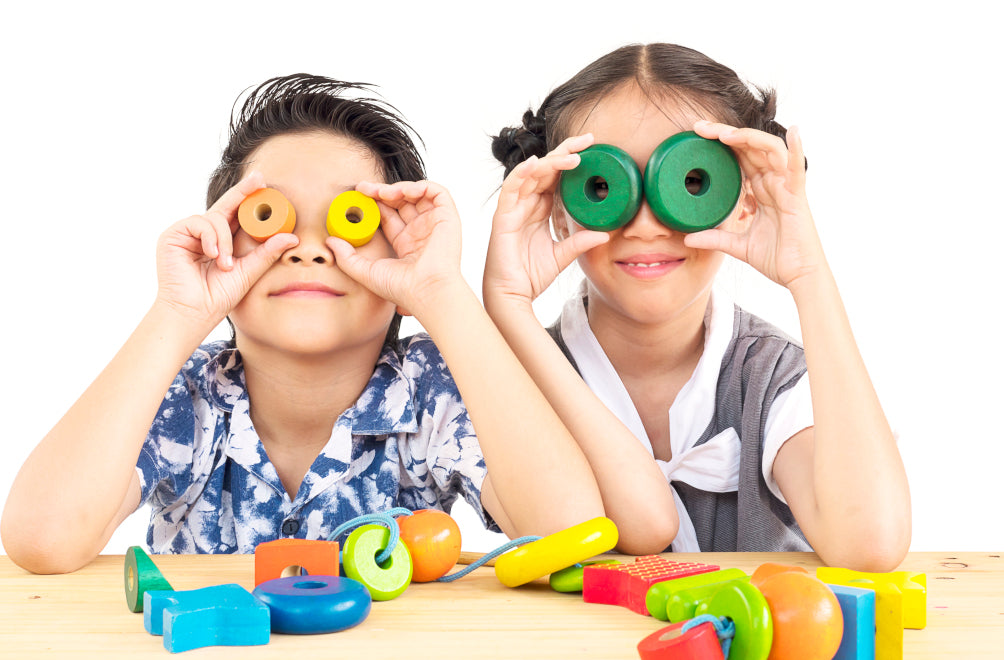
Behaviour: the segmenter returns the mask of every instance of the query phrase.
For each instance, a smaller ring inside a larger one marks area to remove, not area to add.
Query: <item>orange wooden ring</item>
[[[238,208],[238,217],[241,228],[258,242],[263,242],[275,234],[292,232],[295,226],[296,215],[293,206],[279,191],[269,188],[262,188],[247,196]]]

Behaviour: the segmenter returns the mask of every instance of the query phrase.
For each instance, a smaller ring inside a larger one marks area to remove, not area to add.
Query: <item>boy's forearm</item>
[[[44,554],[61,566],[60,557],[83,554],[97,555],[109,525],[121,509],[143,441],[170,384],[188,357],[209,331],[183,322],[169,310],[155,304],[103,371],[31,453],[15,479],[3,513],[2,528],[4,546],[15,561],[23,555],[28,562],[34,554]]]
[[[813,479],[821,539],[830,539],[829,545],[847,548],[847,538],[867,539],[873,549],[892,558],[886,563],[898,563],[909,547],[911,532],[910,494],[904,466],[891,430],[858,348],[833,275],[828,267],[790,287],[798,310],[811,390],[814,420]]]
[[[596,477],[608,516],[617,523],[620,534],[619,550],[633,554],[646,554],[663,551],[675,537],[678,527],[676,508],[666,480],[655,461],[638,440],[599,399],[577,373],[539,322],[529,306],[516,301],[486,296],[486,304],[504,337],[582,449]]]
[[[416,315],[436,344],[448,365],[473,422],[495,492],[517,534],[548,534],[585,520],[604,514],[602,503],[590,466],[566,428],[508,346],[470,288],[462,281],[440,291],[426,306],[428,314]]]

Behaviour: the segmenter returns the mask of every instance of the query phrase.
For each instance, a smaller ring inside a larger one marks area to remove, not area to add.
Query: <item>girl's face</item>
[[[684,244],[684,234],[670,229],[657,219],[644,199],[638,212],[628,224],[611,232],[610,240],[579,257],[578,262],[586,277],[591,323],[611,315],[633,324],[645,325],[670,321],[688,312],[703,314],[713,280],[723,260],[722,253],[688,248]],[[714,118],[700,115],[691,108],[682,107],[670,100],[654,103],[634,83],[621,87],[581,113],[571,124],[574,134],[592,133],[596,144],[611,144],[627,152],[643,174],[650,155],[658,145],[674,134],[691,129],[695,120]],[[561,238],[582,229],[559,203],[553,209],[555,232]],[[735,230],[748,213],[742,209],[749,204],[744,195],[735,209],[719,228]]]
[[[395,312],[395,305],[375,295],[340,270],[325,243],[327,237],[326,220],[329,206],[336,196],[355,187],[361,181],[383,182],[383,176],[374,155],[359,142],[327,131],[273,136],[251,154],[246,170],[257,170],[263,174],[268,187],[276,189],[288,199],[296,213],[295,233],[300,243],[287,251],[254,285],[230,315],[236,330],[238,345],[251,343],[291,353],[314,354],[381,345]],[[356,250],[373,258],[393,256],[393,251],[382,231],[377,231],[371,241]],[[234,255],[243,257],[259,244],[241,229],[234,236]]]

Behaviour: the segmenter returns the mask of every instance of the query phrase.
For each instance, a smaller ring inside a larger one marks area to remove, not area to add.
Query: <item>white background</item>
[[[1002,241],[1000,84],[1003,57],[996,21],[968,2],[939,3],[931,10],[898,3],[640,3],[621,0],[607,3],[351,3],[231,3],[227,6],[170,2],[155,10],[144,3],[59,5],[26,2],[5,11],[0,57],[0,189],[3,193],[2,337],[4,377],[0,383],[0,505],[25,457],[110,359],[154,299],[154,243],[165,226],[203,209],[206,183],[222,149],[232,104],[240,92],[273,76],[302,71],[376,84],[425,139],[429,176],[451,188],[464,220],[464,275],[477,292],[500,169],[490,156],[488,136],[518,121],[524,109],[601,54],[629,42],[669,41],[691,46],[736,69],[742,78],[779,89],[781,123],[800,125],[809,161],[809,200],[870,372],[899,436],[913,491],[914,550],[1000,550],[1004,545],[1000,498],[1002,379],[999,247]],[[797,319],[788,293],[744,267],[726,267],[721,278],[743,305],[797,335]],[[145,514],[140,512],[121,527],[105,552],[145,543]],[[564,279],[537,303],[541,318],[551,320],[575,277]],[[491,549],[498,540],[477,532],[461,514],[466,549]]]

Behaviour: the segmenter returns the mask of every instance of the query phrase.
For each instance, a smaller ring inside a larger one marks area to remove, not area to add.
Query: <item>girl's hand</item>
[[[195,322],[215,327],[245,295],[251,287],[284,252],[299,242],[294,234],[277,234],[248,254],[235,259],[233,253],[233,235],[239,227],[237,209],[246,196],[265,186],[261,174],[251,173],[224,194],[205,214],[192,216],[173,225],[161,235],[157,245],[158,301],[178,311]]]
[[[770,279],[789,288],[801,278],[816,272],[825,264],[822,248],[809,208],[805,192],[805,160],[798,129],[793,127],[787,131],[787,144],[781,138],[753,129],[739,129],[723,124],[699,120],[693,128],[702,137],[719,140],[733,149],[737,157],[748,187],[757,203],[753,217],[745,232],[734,233],[721,229],[712,229],[685,236],[685,243],[688,247],[719,250],[748,263]]]
[[[380,228],[398,257],[375,259],[359,252],[345,240],[335,237],[327,237],[327,244],[334,254],[339,268],[374,293],[417,315],[424,304],[436,299],[435,295],[441,288],[464,281],[460,271],[461,231],[459,215],[451,197],[444,187],[429,181],[388,184],[360,182],[355,189],[376,200],[381,212]]]
[[[560,272],[583,253],[609,240],[608,233],[579,229],[560,241],[553,240],[549,224],[557,184],[562,171],[574,169],[580,162],[579,152],[593,143],[592,134],[567,139],[542,159],[533,156],[516,167],[505,180],[500,191],[487,254],[483,286],[485,297],[498,296],[513,298],[528,305],[552,283]]]

